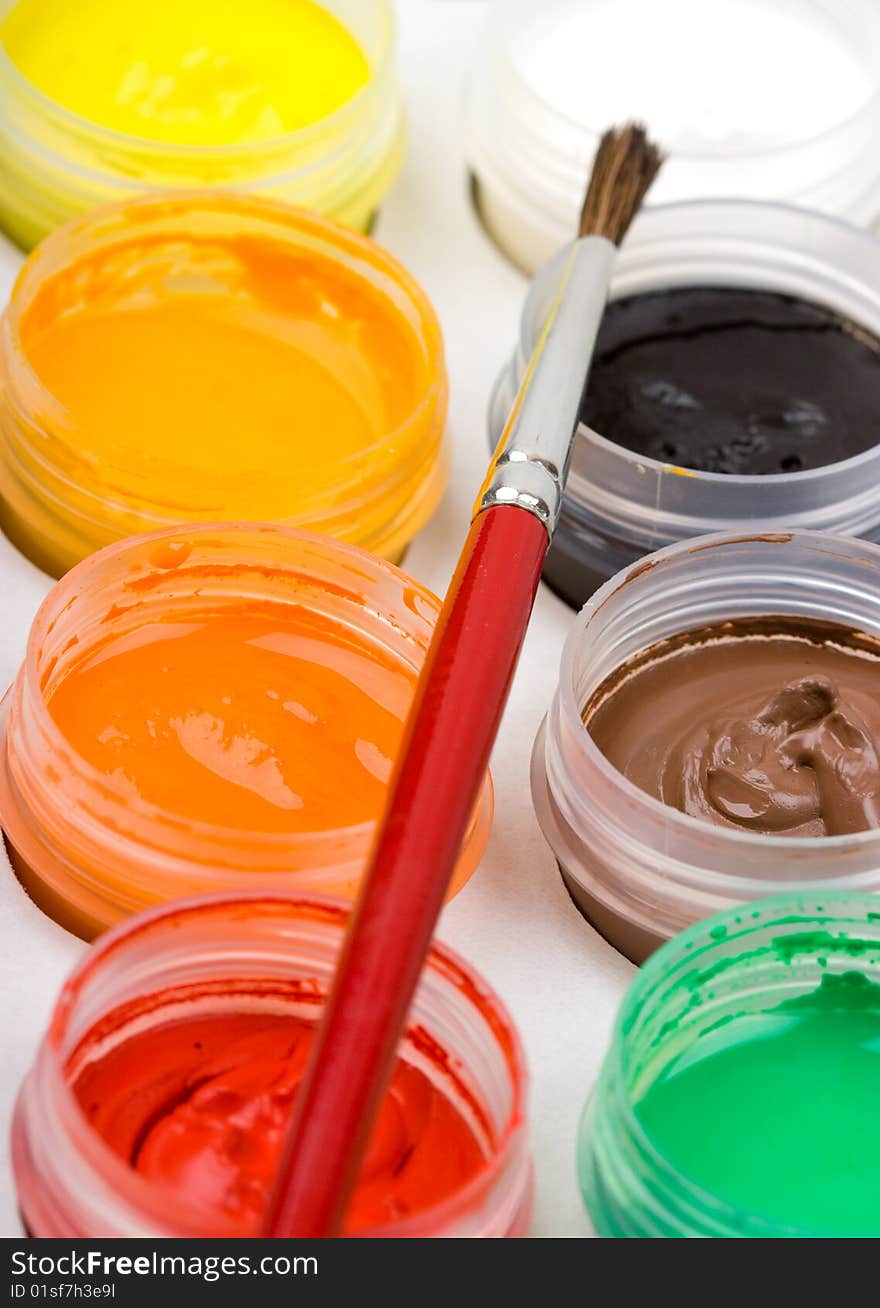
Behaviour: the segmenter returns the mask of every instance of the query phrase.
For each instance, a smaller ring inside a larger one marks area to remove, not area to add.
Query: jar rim
[[[623,1130],[656,1175],[685,1193],[700,1212],[711,1211],[715,1219],[723,1224],[747,1226],[749,1235],[776,1234],[818,1237],[823,1233],[787,1225],[725,1200],[691,1178],[666,1157],[637,1116],[627,1085],[624,1053],[629,1032],[661,983],[676,968],[700,958],[714,947],[747,937],[768,927],[820,923],[823,928],[854,925],[877,918],[877,896],[856,891],[834,890],[824,893],[803,889],[761,898],[745,906],[737,905],[694,923],[664,943],[636,970],[615,1017],[608,1058],[615,1082],[622,1090],[615,1112],[620,1113]],[[831,916],[825,907],[830,901],[836,910]],[[583,1134],[585,1124],[582,1116],[578,1134]],[[852,917],[841,914],[849,907],[853,909]],[[880,934],[876,943],[880,952]]]
[[[127,942],[165,920],[180,919],[184,924],[190,913],[221,913],[248,905],[286,905],[339,928],[340,942],[354,909],[351,905],[334,897],[288,891],[263,891],[255,890],[191,896],[152,907],[110,928],[86,951],[67,978],[53,1008],[41,1047],[49,1054],[48,1068],[55,1090],[83,1124],[111,1173],[126,1180],[125,1188],[136,1202],[139,1194],[147,1195],[157,1187],[133,1172],[92,1127],[63,1076],[59,1052],[64,1020],[71,1014],[79,990],[107,956],[124,950]],[[469,1182],[442,1201],[402,1219],[356,1233],[359,1238],[400,1238],[427,1224],[443,1227],[473,1202],[489,1176],[505,1171],[525,1131],[528,1085],[528,1068],[519,1032],[504,1002],[469,962],[454,949],[434,939],[422,977],[428,977],[431,962],[456,983],[472,1004],[477,1005],[501,1050],[510,1075],[511,1103],[507,1121],[494,1139],[492,1153]]]
[[[66,417],[60,403],[30,362],[21,329],[22,319],[42,287],[52,278],[70,267],[78,257],[132,242],[156,220],[184,221],[192,213],[270,225],[265,238],[280,234],[290,249],[318,248],[324,258],[347,270],[358,281],[368,280],[358,265],[376,268],[378,282],[384,276],[403,292],[417,319],[408,324],[410,341],[423,353],[427,383],[408,414],[339,464],[357,465],[362,471],[335,484],[334,514],[384,499],[390,484],[413,473],[412,465],[423,461],[423,439],[412,439],[434,414],[444,414],[449,395],[441,324],[425,290],[399,260],[375,240],[326,216],[277,199],[230,190],[174,189],[130,196],[78,215],[54,231],[29,254],[18,274],[0,325],[33,404],[40,404],[64,423]],[[382,474],[382,462],[376,459],[373,477],[363,475],[362,467],[371,465],[370,455],[387,446],[396,446],[404,453]],[[308,519],[314,527],[328,512],[318,496],[317,517]],[[349,490],[349,499],[340,499],[338,492]],[[154,507],[148,499],[143,503],[149,510]]]
[[[63,129],[80,138],[87,138],[109,147],[134,149],[149,155],[208,162],[225,158],[242,150],[241,142],[204,145],[156,141],[148,137],[141,137],[103,125],[65,107],[35,85],[21,70],[8,53],[4,44],[0,40],[0,76]],[[304,126],[265,140],[244,144],[249,155],[271,155],[287,145],[293,149],[308,145],[328,130],[335,130],[347,121],[356,123],[360,120],[364,106],[373,95],[376,87],[391,65],[396,35],[396,22],[391,0],[370,0],[381,23],[380,39],[376,56],[368,60],[369,76],[363,87],[329,114]]]
[[[39,606],[29,632],[22,669],[24,682],[41,734],[75,760],[79,774],[88,784],[99,785],[104,779],[102,772],[82,756],[66,738],[51,715],[40,685],[39,662],[42,643],[59,615],[75,603],[78,596],[88,593],[89,577],[96,565],[115,559],[120,560],[132,549],[180,537],[230,535],[235,538],[275,534],[302,545],[314,547],[326,557],[356,564],[359,576],[372,569],[371,583],[382,576],[416,593],[437,618],[441,608],[440,600],[427,588],[387,560],[347,541],[280,524],[231,522],[185,524],[118,540],[86,557],[56,582]],[[376,826],[373,820],[331,830],[290,834],[247,832],[247,839],[262,848],[282,852],[313,849],[341,838],[366,842]],[[202,840],[228,842],[230,836],[241,836],[237,829],[195,819],[187,821],[187,827]],[[160,822],[169,816],[162,807],[137,795],[124,800],[125,808],[141,813],[147,821]],[[100,832],[105,840],[110,833],[97,816],[81,813],[79,822]],[[216,882],[217,871],[208,871],[209,879]],[[243,569],[247,570],[247,561],[236,555]]]
[[[861,452],[819,467],[786,472],[757,474],[723,473],[702,469],[696,470],[682,469],[677,465],[658,460],[649,455],[636,454],[592,429],[581,425],[581,429],[585,434],[588,441],[609,454],[627,456],[627,461],[660,473],[672,470],[688,477],[719,486],[790,485],[795,483],[803,485],[822,480],[830,469],[845,471],[857,471],[862,465],[880,462],[880,446],[875,445]]]
[[[877,841],[880,834],[874,829],[833,836],[793,837],[729,827],[719,828],[667,804],[642,789],[614,767],[601,751],[584,723],[576,692],[576,663],[578,652],[588,640],[587,631],[590,622],[607,601],[638,576],[683,555],[760,541],[783,546],[796,542],[818,545],[831,543],[880,565],[880,545],[860,539],[807,531],[783,532],[777,534],[728,532],[692,537],[671,544],[631,564],[602,585],[574,618],[561,653],[558,694],[564,721],[579,749],[593,767],[599,771],[632,803],[640,806],[675,830],[696,837],[710,832],[730,846],[756,850],[772,846],[782,851],[813,853],[827,850],[830,857]],[[745,890],[751,888],[759,898],[766,898],[767,879],[743,878],[736,883]]]

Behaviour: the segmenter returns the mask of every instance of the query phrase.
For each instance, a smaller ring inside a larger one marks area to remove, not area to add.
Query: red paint
[[[193,1014],[161,1023],[116,1042],[104,1024],[82,1043],[68,1064],[74,1092],[90,1122],[110,1146],[148,1180],[170,1188],[174,1203],[215,1209],[247,1236],[259,1233],[296,1094],[314,1039],[315,1025],[295,1015],[258,1011]],[[398,1059],[376,1122],[344,1227],[350,1234],[422,1211],[449,1197],[485,1167],[487,1154],[474,1130],[448,1098],[416,1067]]]

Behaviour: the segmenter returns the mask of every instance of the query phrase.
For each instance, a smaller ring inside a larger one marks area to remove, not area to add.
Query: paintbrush
[[[596,154],[575,240],[544,330],[491,465],[427,655],[390,785],[389,799],[295,1108],[264,1232],[273,1236],[326,1237],[340,1230],[455,863],[481,787],[537,591],[544,559],[559,515],[572,446],[616,252],[663,160],[638,124],[604,134]]]

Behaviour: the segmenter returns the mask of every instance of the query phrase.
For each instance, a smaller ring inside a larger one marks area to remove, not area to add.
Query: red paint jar
[[[168,1095],[169,1066],[156,1057],[142,1059],[143,1075],[129,1093],[115,1073],[129,1052],[165,1044],[179,1061],[183,1033],[225,1023],[240,1032],[242,1022],[263,1035],[280,1021],[311,1026],[319,1020],[347,920],[347,906],[329,899],[257,894],[197,898],[139,915],[104,936],[86,955],[62,991],[46,1035],[19,1095],[12,1128],[12,1163],[25,1228],[34,1236],[63,1238],[162,1237],[226,1237],[259,1234],[258,1219],[242,1221],[241,1211],[218,1201],[223,1184],[195,1184],[189,1166],[197,1152],[186,1139],[184,1166],[175,1178],[145,1174],[146,1139],[155,1139],[157,1096]],[[369,1185],[367,1160],[350,1211],[350,1234],[375,1237],[510,1237],[526,1235],[531,1212],[532,1175],[525,1121],[526,1073],[518,1036],[502,1004],[470,967],[443,946],[434,945],[416,996],[395,1072],[428,1087],[433,1109],[424,1119],[436,1133],[437,1108],[457,1123],[458,1139],[478,1144],[480,1158],[460,1183],[451,1181],[423,1207],[398,1203],[400,1178],[411,1168],[422,1138],[400,1166],[372,1173],[389,1177],[388,1220],[370,1227],[354,1217]],[[216,1114],[191,1128],[200,1142],[206,1129],[228,1131],[230,1122],[259,1120],[248,1103],[238,1120],[229,1098],[235,1070],[215,1102]],[[200,1071],[207,1050],[201,1039],[185,1046],[192,1049],[184,1112],[190,1114],[207,1081]],[[266,1141],[246,1124],[222,1160],[253,1158]],[[138,1148],[128,1157],[107,1143],[123,1118]],[[194,1117],[172,1117],[167,1097],[162,1120],[186,1138]],[[453,1176],[444,1140],[434,1140],[437,1161]],[[97,1084],[112,1088],[118,1104],[98,1103]],[[231,1066],[233,1042],[218,1041],[219,1057]],[[437,1189],[431,1157],[423,1157],[422,1175]],[[237,1196],[253,1185],[253,1175],[245,1175]],[[388,1144],[388,1132],[379,1141],[379,1154]],[[249,1069],[261,1066],[251,1051]]]

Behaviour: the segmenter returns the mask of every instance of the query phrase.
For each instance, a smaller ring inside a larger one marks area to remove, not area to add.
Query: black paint
[[[691,469],[717,473],[759,475],[816,469],[860,453],[880,442],[880,341],[830,310],[790,296],[748,288],[679,287],[619,299],[608,304],[599,335],[581,420],[600,434],[639,455]]]

